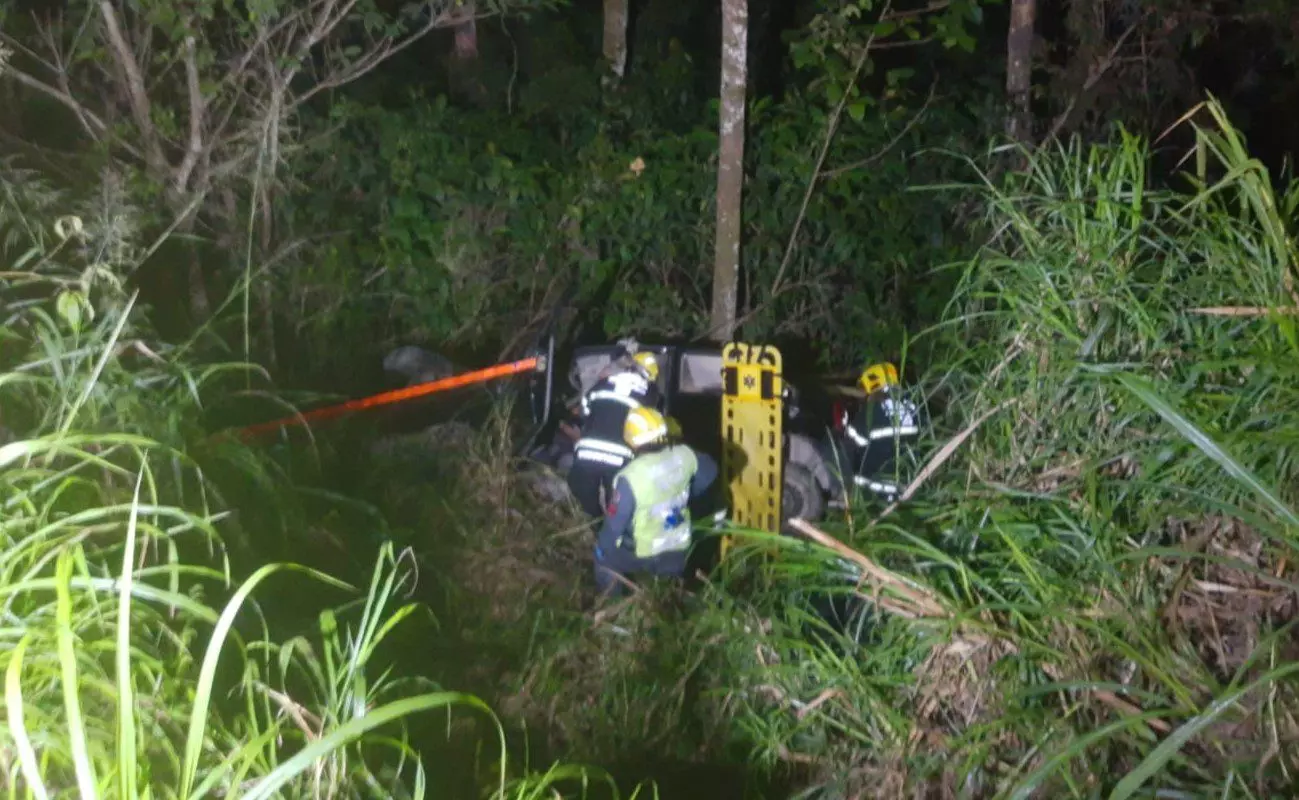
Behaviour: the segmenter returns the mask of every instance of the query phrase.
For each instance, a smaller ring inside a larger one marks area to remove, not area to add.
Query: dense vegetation
[[[1283,4],[1202,12],[1194,2],[1075,3],[1042,30],[1038,138],[1003,144],[1003,20],[996,3],[798,3],[793,13],[753,0],[741,311],[745,338],[805,348],[833,372],[875,357],[903,360],[935,418],[908,500],[887,510],[864,500],[801,539],[744,532],[729,568],[690,590],[651,584],[622,602],[592,605],[588,535],[574,512],[536,492],[514,459],[523,424],[507,393],[483,394],[465,424],[381,445],[365,418],[303,436],[243,442],[227,428],[320,399],[293,386],[344,394],[375,386],[378,357],[395,342],[425,343],[482,363],[523,351],[552,322],[600,336],[700,336],[709,313],[717,145],[715,11],[648,3],[636,16],[627,76],[612,82],[597,53],[599,13],[541,2],[478,3],[476,29],[449,2],[395,10],[374,3],[114,3],[126,22],[115,30],[98,3],[67,0],[60,24],[18,2],[0,4],[0,76],[11,154],[0,163],[0,505],[0,667],[5,674],[0,766],[13,796],[484,796],[1117,797],[1283,797],[1299,764],[1296,562],[1299,345],[1295,324],[1299,185],[1273,156],[1291,146],[1258,127],[1269,148],[1261,161],[1241,132],[1261,79],[1293,98],[1294,13]],[[1260,54],[1225,78],[1223,53],[1245,40]],[[826,625],[827,596],[858,609],[851,625]],[[112,56],[133,45],[138,85]],[[1213,80],[1187,78],[1198,59],[1221,67]],[[1207,83],[1228,97],[1197,104]]]

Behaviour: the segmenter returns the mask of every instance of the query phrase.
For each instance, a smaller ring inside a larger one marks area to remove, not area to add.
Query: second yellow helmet
[[[899,377],[897,369],[892,363],[885,362],[868,366],[859,377],[859,384],[868,394],[872,394],[883,389],[894,386],[899,385]]]
[[[653,408],[641,406],[631,410],[628,414],[624,427],[624,439],[627,445],[634,450],[667,438],[669,431],[668,424],[663,415]]]
[[[644,372],[650,381],[656,381],[659,374],[659,367],[656,356],[651,352],[644,351],[636,353],[633,357],[633,360]]]

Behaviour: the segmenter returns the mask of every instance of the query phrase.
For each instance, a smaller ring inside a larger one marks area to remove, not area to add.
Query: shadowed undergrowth
[[[945,324],[925,334],[935,355],[923,385],[944,409],[929,455],[938,461],[913,500],[888,513],[863,505],[814,543],[749,535],[733,571],[689,596],[662,586],[580,616],[570,592],[532,594],[525,579],[495,580],[493,608],[513,610],[509,636],[528,636],[495,690],[508,717],[527,720],[557,746],[613,764],[633,756],[647,761],[750,764],[805,786],[804,797],[1140,797],[1267,797],[1285,793],[1296,767],[1295,533],[1296,345],[1293,317],[1294,228],[1299,187],[1274,187],[1212,101],[1203,107],[1183,192],[1151,186],[1147,143],[1121,133],[1109,145],[1059,145],[1032,156],[1026,171],[968,188],[984,202],[987,244],[966,263]],[[561,520],[534,518],[523,500],[524,525],[509,532],[490,513],[456,547],[485,564],[503,547],[506,562],[588,569]],[[864,609],[853,626],[826,626],[827,593]],[[561,542],[569,555],[548,563],[545,549]],[[747,558],[775,545],[779,559]]]
[[[946,460],[913,501],[891,514],[832,529],[852,550],[781,540],[785,556],[766,568],[773,590],[710,619],[720,639],[738,643],[722,659],[733,730],[767,763],[796,763],[820,772],[818,796],[1150,796],[1266,797],[1284,793],[1296,768],[1296,697],[1295,464],[1290,452],[1299,429],[1292,279],[1296,265],[1293,231],[1299,184],[1277,191],[1213,102],[1202,108],[1189,193],[1151,188],[1146,143],[1123,134],[1108,146],[1065,145],[1035,154],[1025,172],[981,188],[990,240],[968,264],[935,350],[925,387],[950,410],[932,454]],[[804,635],[810,615],[791,595],[846,571],[854,577],[838,591],[874,600],[874,623],[861,638],[828,633],[829,645]],[[968,434],[953,457],[938,447]]]
[[[503,412],[483,431],[408,452],[363,448],[359,427],[276,461],[268,451],[203,439],[200,411],[242,389],[241,365],[200,366],[195,347],[167,348],[151,340],[112,268],[92,270],[111,232],[20,218],[7,202],[3,412],[11,436],[0,452],[4,600],[0,664],[6,675],[5,770],[26,787],[99,786],[102,795],[209,793],[311,795],[452,786],[434,751],[444,746],[469,792],[540,798],[553,779],[578,792],[583,771],[565,767],[509,782],[502,747],[524,764],[574,757],[638,777],[704,765],[669,796],[705,790],[721,774],[740,797],[744,765],[803,787],[803,797],[1267,797],[1284,795],[1298,766],[1294,442],[1299,440],[1294,231],[1299,187],[1275,188],[1213,102],[1203,107],[1184,192],[1151,187],[1146,143],[1122,134],[1105,146],[1061,145],[1032,156],[1026,171],[961,189],[981,197],[986,244],[965,264],[945,323],[931,332],[925,388],[942,416],[929,449],[935,464],[914,499],[889,512],[863,505],[806,541],[744,534],[734,567],[693,592],[655,585],[622,602],[590,606],[589,535],[572,512],[535,496],[510,457],[511,422]],[[310,611],[255,600],[289,581],[309,587]],[[302,564],[239,565],[269,535]],[[826,596],[854,601],[862,615],[853,626],[826,626]]]
[[[0,277],[4,312],[0,340],[0,396],[5,436],[0,451],[0,658],[5,700],[0,762],[14,796],[198,797],[345,796],[455,796],[532,797],[604,780],[598,771],[560,766],[515,780],[507,768],[505,732],[488,706],[472,695],[445,690],[433,672],[395,672],[391,643],[412,628],[434,632],[427,606],[411,599],[418,572],[412,551],[378,543],[356,586],[301,562],[256,563],[259,536],[285,537],[293,510],[330,497],[291,485],[283,466],[229,438],[209,439],[200,422],[213,400],[239,393],[246,364],[204,363],[197,342],[171,347],[156,340],[125,286],[131,267],[146,252],[132,241],[128,209],[80,209],[31,174],[6,169],[0,211],[6,271]],[[466,764],[438,758],[439,751],[478,753]],[[241,507],[238,527],[227,495],[259,501]],[[432,721],[417,741],[408,734],[421,720]],[[278,585],[270,607],[256,600]],[[243,487],[214,477],[243,476]],[[82,214],[55,217],[65,207]]]

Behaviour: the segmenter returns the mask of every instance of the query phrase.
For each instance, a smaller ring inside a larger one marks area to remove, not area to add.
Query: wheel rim
[[[783,488],[782,497],[782,511],[785,518],[787,519],[801,516],[804,512],[804,504],[802,495],[796,491],[791,491],[791,486],[787,483]]]

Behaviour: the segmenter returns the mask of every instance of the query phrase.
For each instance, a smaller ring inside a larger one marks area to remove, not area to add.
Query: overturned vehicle
[[[563,364],[555,360],[551,344],[543,367],[531,378],[530,399],[535,429],[526,449],[527,458],[546,465],[562,476],[572,466],[572,448],[580,432],[579,402],[610,364],[630,349],[654,353],[660,366],[656,383],[663,399],[663,411],[679,421],[685,442],[724,463],[727,448],[779,432],[779,443],[772,441],[765,452],[778,454],[774,474],[779,474],[780,520],[798,517],[814,522],[824,516],[827,508],[838,503],[839,471],[829,441],[841,425],[845,407],[861,394],[855,390],[806,379],[788,383],[779,369],[763,372],[762,384],[780,385],[779,392],[768,393],[763,415],[735,415],[727,400],[737,396],[736,365],[727,361],[727,351],[718,347],[627,342],[575,348]],[[780,419],[761,419],[777,415]]]

